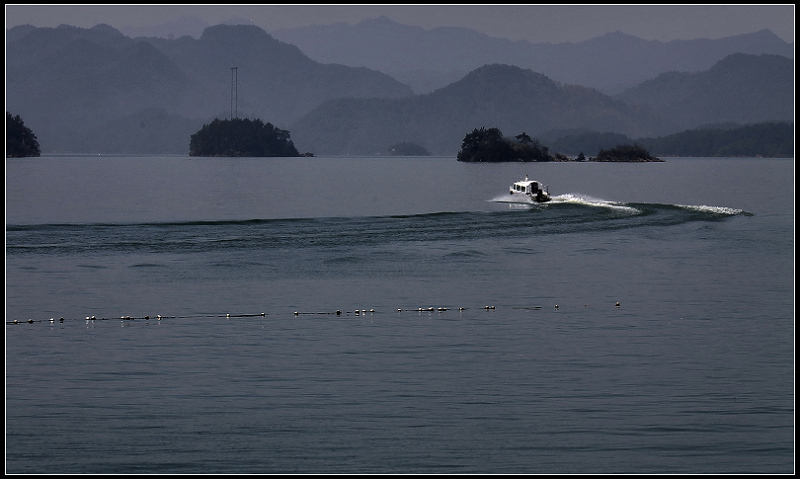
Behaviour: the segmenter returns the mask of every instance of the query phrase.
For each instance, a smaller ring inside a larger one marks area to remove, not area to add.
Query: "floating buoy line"
[[[160,321],[167,319],[212,318],[242,318],[265,317],[269,315],[264,312],[252,314],[235,314],[227,313],[223,315],[219,314],[178,316],[159,315],[106,317],[87,316],[83,318],[59,318],[16,320],[6,321],[6,324],[60,323],[67,321],[84,321],[88,322],[117,320],[122,321]],[[294,311],[293,316],[297,317],[301,316],[364,316],[377,314],[375,309],[356,309],[352,311],[324,311],[308,312]],[[461,312],[471,309],[466,307],[451,308],[447,307],[420,307],[418,308],[396,308],[397,313],[409,312],[424,313],[444,313],[448,311],[457,311]],[[525,310],[541,310],[543,306],[529,306],[525,307],[514,307],[510,309]],[[488,311],[494,311],[496,306],[486,306],[477,308]],[[617,302],[613,305],[618,309],[622,306]],[[559,305],[554,305],[554,310],[559,311]],[[583,306],[588,309],[588,304]]]
[[[263,313],[257,314],[236,314],[214,315],[201,315],[179,316],[158,315],[152,316],[147,315],[140,317],[131,316],[107,317],[87,316],[84,318],[68,318],[60,317],[59,319],[51,318],[47,320],[38,320],[30,319],[22,321],[18,320],[6,321],[6,324],[18,324],[42,322],[45,323],[53,323],[57,322],[62,323],[66,321],[103,321],[116,320],[125,321],[144,320],[148,321],[151,320],[160,321],[163,319],[190,318],[194,318],[209,317],[207,318],[220,317],[232,318],[241,317],[265,317],[267,313]]]

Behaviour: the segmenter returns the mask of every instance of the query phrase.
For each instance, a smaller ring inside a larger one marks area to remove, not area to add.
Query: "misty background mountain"
[[[762,121],[793,120],[794,88],[793,48],[768,31],[716,40],[650,42],[619,33],[575,44],[533,44],[492,38],[470,30],[447,28],[428,30],[404,26],[383,17],[351,26],[343,24],[282,31],[271,35],[253,25],[218,25],[205,28],[199,36],[130,37],[105,24],[88,29],[66,26],[54,28],[16,27],[6,31],[6,110],[19,115],[38,136],[43,152],[187,154],[189,136],[215,117],[256,117],[290,131],[297,149],[322,154],[377,154],[400,142],[418,143],[433,154],[455,154],[465,134],[478,126],[495,126],[512,135],[522,132],[550,138],[579,131],[611,132],[636,137],[664,135],[711,123],[743,124]],[[349,54],[338,63],[320,57],[319,50]],[[232,103],[232,66],[238,69],[238,102]],[[623,91],[621,78],[637,82]],[[294,44],[287,41],[293,34],[305,38]],[[436,78],[446,83],[432,90]]]
[[[384,16],[352,25],[343,23],[302,27],[271,31],[274,37],[297,46],[310,57],[320,62],[362,66],[384,72],[412,87],[416,93],[427,93],[458,80],[471,71],[486,64],[503,63],[533,70],[561,83],[577,84],[599,90],[607,94],[616,94],[667,71],[691,72],[705,70],[732,53],[771,54],[793,57],[793,47],[768,30],[718,39],[677,40],[668,42],[649,41],[619,32],[615,32],[577,43],[533,43],[491,37],[467,28],[455,27],[440,27],[428,30],[419,27],[400,24]]]
[[[284,128],[326,100],[344,97],[399,97],[413,94],[409,87],[378,71],[335,64],[323,64],[310,59],[296,47],[276,40],[258,27],[220,25],[206,28],[199,40],[185,36],[177,39],[143,38],[131,39],[106,24],[84,29],[63,25],[56,28],[15,27],[7,32],[6,79],[7,109],[20,115],[39,137],[44,149],[51,151],[173,153],[185,153],[188,148],[188,136],[216,117],[229,118],[234,115],[260,118]],[[232,67],[237,67],[236,106],[232,102]],[[162,135],[153,146],[154,135]]]
[[[677,40],[666,42],[644,40],[618,31],[577,43],[534,43],[491,37],[470,29],[457,27],[441,27],[427,30],[421,27],[400,24],[385,16],[364,20],[356,24],[340,23],[273,30],[268,32],[277,39],[295,45],[312,59],[321,62],[365,67],[383,72],[410,86],[418,94],[428,93],[459,80],[469,72],[486,64],[503,63],[533,70],[559,82],[576,84],[597,89],[609,95],[614,95],[667,71],[694,72],[708,69],[721,59],[733,53],[772,54],[793,58],[795,48],[770,31],[766,30],[714,40],[707,39]],[[128,36],[178,37],[184,35],[199,37],[208,24],[199,18],[188,16],[162,25],[119,28]],[[251,23],[243,19],[232,19],[225,23],[234,24]]]

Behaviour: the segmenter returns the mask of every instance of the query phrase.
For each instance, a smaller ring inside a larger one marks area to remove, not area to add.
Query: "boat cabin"
[[[517,194],[524,195],[538,202],[545,202],[550,200],[549,192],[546,191],[539,182],[530,179],[526,176],[524,180],[513,183],[510,188],[510,194]]]
[[[526,176],[526,181],[521,181],[515,182],[512,186],[512,191],[515,192],[524,194],[533,195],[537,194],[540,188],[538,182],[534,181],[529,181]]]

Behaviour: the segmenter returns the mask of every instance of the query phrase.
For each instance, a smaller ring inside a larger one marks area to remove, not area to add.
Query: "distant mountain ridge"
[[[219,25],[207,28],[198,40],[187,36],[176,39],[144,38],[130,39],[106,24],[86,29],[63,25],[56,28],[15,27],[7,32],[6,61],[6,101],[8,110],[20,115],[39,137],[44,150],[75,151],[76,146],[102,142],[101,133],[109,124],[128,119],[128,134],[142,138],[137,148],[148,148],[148,121],[136,119],[141,115],[152,117],[152,110],[162,109],[167,115],[159,118],[180,117],[194,120],[196,129],[216,116],[229,116],[232,109],[232,67],[238,67],[238,110],[243,115],[258,116],[283,128],[326,100],[342,97],[401,97],[413,94],[410,88],[385,74],[371,69],[319,63],[305,56],[297,47],[278,41],[258,27],[243,25]],[[171,152],[185,152],[188,147],[188,137],[174,139]]]
[[[610,96],[590,87],[560,82],[536,70],[498,62],[483,64],[445,86],[424,95],[414,95],[410,88],[376,69],[323,63],[310,59],[296,46],[278,40],[253,25],[219,25],[206,28],[200,38],[129,38],[106,24],[87,29],[60,25],[56,28],[15,27],[7,32],[6,63],[6,110],[21,117],[36,134],[44,152],[117,153],[187,153],[190,135],[214,118],[236,116],[262,119],[290,132],[298,149],[318,154],[383,154],[392,145],[413,143],[435,154],[455,154],[465,134],[477,127],[497,127],[510,135],[521,133],[557,140],[556,132],[592,131],[621,134],[634,138],[669,134],[702,124],[793,120],[794,90],[793,60],[783,56],[738,54],[725,58],[706,71],[661,73],[617,96]],[[238,97],[234,106],[233,66],[238,69]],[[459,34],[472,39],[472,31],[457,28]]]
[[[480,127],[496,127],[510,135],[526,132],[529,136],[559,138],[556,132],[590,131],[620,134],[633,138],[662,136],[709,124],[746,124],[770,121],[794,121],[794,69],[792,60],[782,56],[736,54],[725,58],[706,72],[664,74],[617,97],[607,96],[594,89],[556,82],[544,75],[510,65],[488,65],[478,68],[457,82],[428,94],[399,99],[348,100],[338,99],[322,104],[291,127],[298,142],[307,144],[309,149],[335,154],[375,154],[385,150],[388,145],[400,142],[413,142],[435,154],[454,155],[466,133]]]
[[[707,71],[692,73],[668,72],[627,90],[616,97],[628,103],[648,105],[687,129],[709,124],[730,122],[744,124],[778,120],[792,120],[794,116],[794,61],[780,55],[749,55],[738,53],[724,58]]]
[[[426,30],[420,27],[403,25],[384,16],[363,21],[353,25],[342,23],[277,30],[270,33],[277,38],[297,46],[310,57],[318,61],[372,68],[386,73],[411,86],[418,93],[427,93],[459,79],[468,72],[485,64],[500,63],[518,66],[542,73],[559,82],[578,84],[600,90],[608,94],[615,94],[667,71],[691,72],[705,70],[732,53],[775,54],[793,58],[793,47],[768,30],[718,39],[677,40],[668,42],[648,41],[618,31],[577,43],[533,43],[491,37],[465,28],[443,27]]]
[[[412,142],[422,146],[435,155],[447,155],[456,153],[465,134],[478,127],[496,127],[507,134],[526,132],[532,135],[553,129],[579,128],[604,131],[616,131],[631,136],[642,136],[671,129],[673,125],[652,109],[628,105],[592,89],[574,85],[562,85],[541,74],[515,66],[495,64],[480,67],[457,82],[429,94],[397,99],[338,99],[324,103],[292,126],[293,138],[312,151],[323,151],[329,154],[373,154],[384,151],[391,143]]]

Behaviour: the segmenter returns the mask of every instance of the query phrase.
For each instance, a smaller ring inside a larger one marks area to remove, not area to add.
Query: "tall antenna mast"
[[[234,119],[234,103],[235,105],[235,118],[238,118],[238,67],[231,67],[231,71],[232,75],[231,80],[231,119]]]

